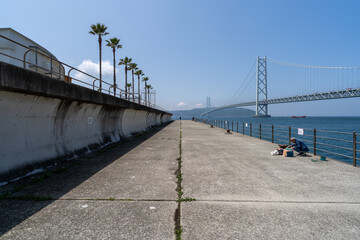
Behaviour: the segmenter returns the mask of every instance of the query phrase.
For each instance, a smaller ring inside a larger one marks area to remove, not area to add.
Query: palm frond
[[[142,70],[140,70],[138,69],[134,74],[138,76],[141,76],[143,74]]]
[[[95,24],[97,25],[93,24],[90,26],[92,30],[88,33],[95,35],[98,35],[99,37],[102,36],[109,34],[107,31],[106,33],[106,31],[108,27],[103,24],[99,23]]]
[[[122,48],[122,45],[119,44],[120,40],[121,39],[116,38],[112,38],[108,40],[105,40],[107,44],[105,45],[114,49],[118,48]]]

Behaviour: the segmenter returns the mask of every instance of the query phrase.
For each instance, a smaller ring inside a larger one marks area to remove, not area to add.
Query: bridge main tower
[[[264,101],[267,102],[268,98],[267,91],[267,69],[266,56],[262,58],[261,59],[258,55],[257,60],[257,66],[256,79],[257,77],[256,84],[256,115],[253,117],[271,117],[268,113],[268,104],[266,103],[260,103]]]

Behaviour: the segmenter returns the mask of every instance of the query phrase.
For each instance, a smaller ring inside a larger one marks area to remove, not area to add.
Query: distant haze
[[[255,115],[255,111],[243,108],[233,108],[231,109],[225,109],[209,113],[208,116],[221,117],[246,117]],[[174,114],[173,118],[178,117],[187,117],[185,118],[192,117],[198,117],[203,113],[207,111],[207,109],[205,108],[194,108],[196,109],[188,110],[178,110],[172,111],[170,112]]]

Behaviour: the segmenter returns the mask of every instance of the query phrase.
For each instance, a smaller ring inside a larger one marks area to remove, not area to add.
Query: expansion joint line
[[[182,123],[180,119],[180,126],[179,133],[180,131],[179,142],[179,157],[177,158],[178,166],[177,171],[176,169],[175,173],[177,180],[177,186],[176,191],[178,196],[177,200],[177,204],[178,204],[176,211],[175,209],[175,214],[174,218],[175,222],[175,234],[176,240],[181,240],[182,238],[181,213],[181,201],[183,193],[182,188],[182,174],[181,170],[182,166]]]
[[[175,232],[176,240],[181,240],[182,238],[182,232],[183,230],[181,224],[181,206],[182,202],[189,202],[194,201],[197,199],[188,197],[184,198],[183,195],[183,190],[182,183],[183,179],[182,170],[182,123],[180,119],[180,125],[179,146],[179,157],[177,158],[178,166],[177,171],[176,169],[175,173],[177,180],[177,186],[176,191],[178,196],[177,199],[177,204],[178,204],[177,208],[175,212]]]

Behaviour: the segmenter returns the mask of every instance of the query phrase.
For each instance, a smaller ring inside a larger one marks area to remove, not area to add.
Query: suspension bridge
[[[248,74],[238,89],[229,101],[225,105],[208,110],[200,115],[206,115],[212,112],[224,109],[248,106],[256,106],[256,115],[253,117],[270,117],[268,109],[269,104],[291,103],[298,102],[338,99],[360,97],[360,67],[331,67],[304,65],[280,61],[275,59],[271,59],[264,57],[257,57],[257,60],[250,69]],[[252,101],[246,101],[238,102],[239,98],[243,99],[244,93],[248,88],[255,79],[256,99]],[[287,93],[287,96],[270,98],[268,94],[270,86],[278,94],[277,87],[281,86],[282,90],[284,85],[286,89],[282,91]],[[268,63],[273,64],[274,68],[278,68],[273,72],[275,73],[270,83],[275,82],[276,87],[268,84]],[[286,69],[279,69],[281,67]]]

